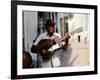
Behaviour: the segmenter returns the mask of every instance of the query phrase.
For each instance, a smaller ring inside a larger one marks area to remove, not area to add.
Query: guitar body
[[[47,50],[51,47],[52,47],[53,43],[54,44],[53,40],[49,39],[42,39],[38,44],[38,49],[39,53],[43,58],[44,59],[50,59],[52,55],[50,51]]]
[[[32,64],[32,59],[31,55],[27,52],[25,52],[27,51],[23,52],[23,68],[30,68]]]

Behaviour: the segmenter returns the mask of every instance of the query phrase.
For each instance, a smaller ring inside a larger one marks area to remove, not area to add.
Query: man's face
[[[49,28],[49,32],[52,33],[54,32],[54,27],[50,26]]]
[[[52,36],[55,30],[53,26],[51,26],[48,28],[48,32],[50,36]]]

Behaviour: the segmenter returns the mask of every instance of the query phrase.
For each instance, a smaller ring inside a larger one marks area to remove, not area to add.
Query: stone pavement
[[[84,41],[79,42],[75,41],[71,41],[69,46],[67,50],[63,52],[63,55],[61,59],[61,64],[62,62],[61,67],[72,66],[88,66],[90,62],[90,58],[88,57],[90,57],[89,52],[89,48],[88,44],[83,42]]]

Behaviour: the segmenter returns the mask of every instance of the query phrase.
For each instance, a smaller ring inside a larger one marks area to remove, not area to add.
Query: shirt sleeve
[[[40,34],[37,38],[35,42],[34,41],[34,45],[37,45],[42,38],[42,34]]]
[[[60,39],[61,37],[61,35],[59,33],[55,33],[55,35],[59,37]]]

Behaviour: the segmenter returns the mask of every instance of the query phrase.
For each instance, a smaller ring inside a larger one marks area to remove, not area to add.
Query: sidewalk
[[[90,61],[89,49],[88,44],[87,44],[83,42],[72,41],[71,43],[70,41],[70,45],[67,50],[64,54],[65,54],[63,59],[62,62],[62,66],[85,66],[89,65]]]
[[[73,65],[76,66],[84,66],[89,65],[89,58],[90,60],[89,55],[89,47],[86,43],[82,42],[79,42],[79,43],[75,41],[75,42],[72,43],[72,51],[73,49],[71,59],[70,61],[73,62],[74,61]],[[76,55],[77,57],[75,60]]]

